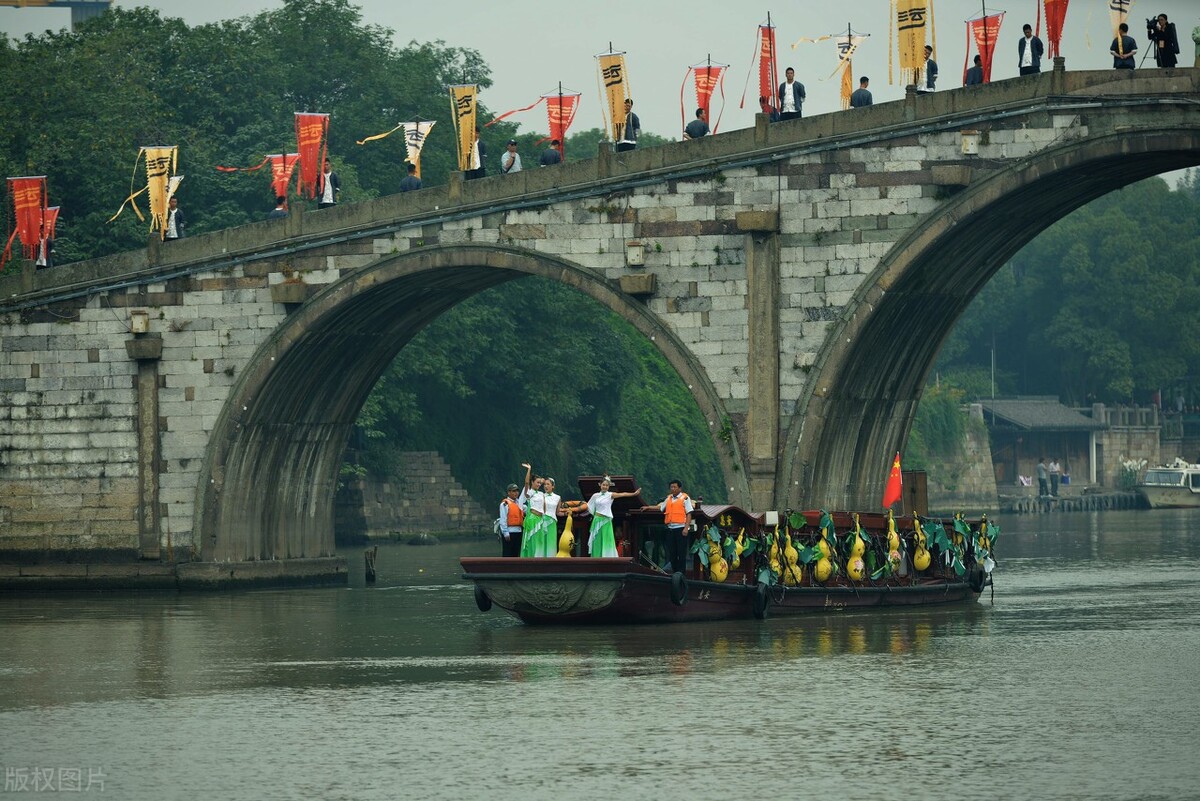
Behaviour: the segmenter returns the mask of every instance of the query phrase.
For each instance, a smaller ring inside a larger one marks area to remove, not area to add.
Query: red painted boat
[[[797,582],[786,584],[763,573],[769,562],[765,550],[730,567],[724,581],[716,581],[707,561],[693,556],[684,571],[671,571],[664,561],[662,513],[635,497],[614,502],[614,525],[622,558],[590,558],[579,541],[571,558],[463,557],[464,578],[475,583],[475,600],[483,612],[496,605],[528,624],[593,624],[652,623],[761,618],[771,615],[837,611],[869,607],[894,607],[976,601],[984,588],[991,584],[990,570],[975,562],[969,548],[960,576],[937,551],[928,568],[917,571],[912,560],[921,527],[910,517],[895,518],[895,528],[905,554],[885,576],[852,580],[844,569],[819,582],[808,567]],[[715,531],[726,542],[740,534],[759,543],[766,543],[775,526],[767,526],[768,514],[754,514],[733,506],[700,504],[692,515],[700,532]],[[780,515],[783,530],[804,547],[822,537],[821,523],[824,518],[839,532],[854,531],[855,517],[849,513],[806,512]],[[857,516],[868,547],[877,550],[887,541],[888,517],[866,512]],[[584,499],[597,490],[600,477],[586,476],[578,481]],[[637,489],[632,476],[613,477],[616,492]],[[586,513],[576,516],[575,531],[586,531],[590,521]]]

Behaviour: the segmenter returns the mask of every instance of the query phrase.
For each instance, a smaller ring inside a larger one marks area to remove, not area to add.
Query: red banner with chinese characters
[[[12,243],[15,237],[20,236],[24,258],[35,259],[42,232],[46,195],[46,176],[29,176],[27,177],[11,177],[7,179],[14,206],[15,227],[0,258],[0,264],[6,263],[10,256]]]
[[[296,165],[300,159],[300,155],[295,153],[271,155],[267,157],[272,169],[272,187],[276,197],[287,197],[289,184]]]
[[[1047,42],[1048,42],[1047,55],[1052,58],[1060,55],[1060,46],[1064,23],[1069,0],[1045,0],[1044,4],[1045,10]]]
[[[998,13],[967,21],[969,36],[973,38],[978,52],[980,56],[984,83],[989,83],[993,58],[997,45],[999,33],[1005,12]]]
[[[51,240],[56,238],[56,225],[60,210],[59,206],[44,208],[44,229],[46,238]]]
[[[579,106],[580,93],[564,93],[545,96],[551,141],[557,139],[559,143],[558,149],[565,159],[565,149],[566,133],[573,121]]]
[[[776,38],[774,26],[766,25],[759,25],[759,95],[766,98],[771,105],[775,105],[776,101],[772,100],[775,96],[778,81],[776,65]]]
[[[300,168],[300,175],[298,191],[301,196],[310,199],[315,198],[318,176],[327,155],[327,134],[329,122],[329,113],[306,113],[296,112],[294,116]]]
[[[726,65],[708,63],[703,65],[696,65],[692,67],[694,75],[697,107],[705,109],[707,119],[712,120],[711,109],[712,94],[720,86],[723,103],[723,78]],[[713,123],[712,128],[715,134],[719,119]]]

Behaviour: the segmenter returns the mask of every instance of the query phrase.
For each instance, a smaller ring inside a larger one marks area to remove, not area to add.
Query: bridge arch
[[[572,287],[618,313],[652,341],[684,381],[705,418],[713,422],[724,419],[723,404],[695,357],[644,305],[615,289],[609,281],[566,260],[506,245],[434,245],[382,258],[328,286],[290,316],[248,362],[213,428],[197,490],[195,536],[204,561],[234,561],[327,556],[333,552],[333,501],[338,473],[349,434],[363,403],[377,380],[404,345],[440,314],[480,291],[528,275],[541,276]],[[743,472],[735,468],[736,455],[717,447],[728,486],[747,497]]]
[[[879,504],[890,461],[907,439],[927,377],[942,343],[971,302],[1001,266],[1050,225],[1094,199],[1147,177],[1200,164],[1200,124],[1185,127],[1137,128],[1065,143],[1001,170],[969,186],[896,244],[855,294],[835,332],[828,337],[812,371],[812,377],[788,425],[776,497],[781,505],[873,509]]]

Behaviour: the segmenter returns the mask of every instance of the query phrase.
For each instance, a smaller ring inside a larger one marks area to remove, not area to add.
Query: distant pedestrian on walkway
[[[696,108],[696,118],[687,124],[684,130],[684,140],[690,140],[698,139],[710,133],[710,131],[707,121],[707,113],[704,108]]]
[[[412,163],[406,163],[406,176],[400,180],[399,191],[402,192],[415,191],[422,188],[422,180],[416,176],[416,165]]]
[[[340,196],[341,184],[339,175],[332,171],[331,161],[327,157],[324,161],[323,171],[318,175],[316,192],[317,192],[318,209],[328,208],[337,204]]]
[[[1039,497],[1043,497],[1049,495],[1048,483],[1047,479],[1048,475],[1048,471],[1044,456],[1039,458],[1039,461],[1036,467],[1036,472],[1039,489]]]
[[[1058,497],[1058,492],[1062,469],[1060,464],[1057,459],[1052,459],[1048,466],[1048,470],[1050,482],[1050,494],[1054,497]]]
[[[1039,38],[1033,35],[1032,27],[1026,23],[1023,27],[1024,37],[1018,42],[1018,57],[1019,74],[1023,76],[1040,72],[1040,64],[1044,49],[1043,44]]]
[[[859,88],[852,93],[849,102],[851,108],[859,108],[873,105],[872,93],[868,90],[869,80],[868,76],[861,76],[859,83]]]
[[[935,86],[938,75],[938,66],[936,62],[932,57],[933,48],[927,44],[924,49],[925,67],[925,79],[923,87],[918,87],[918,91],[931,92],[935,91]]]
[[[267,218],[271,219],[286,218],[288,215],[287,200],[286,196],[281,195],[276,197],[276,207],[268,213]]]
[[[164,239],[168,241],[177,240],[183,238],[185,234],[187,222],[183,212],[179,207],[178,198],[172,195],[168,203],[168,209],[165,224]]]
[[[1155,27],[1150,30],[1151,43],[1154,48],[1155,60],[1158,67],[1163,68],[1173,68],[1177,66],[1177,56],[1180,51],[1175,24],[1169,22],[1166,13],[1160,13],[1157,18]]]

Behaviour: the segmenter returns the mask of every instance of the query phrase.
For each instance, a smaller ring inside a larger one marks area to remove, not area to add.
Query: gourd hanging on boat
[[[785,534],[785,545],[782,550],[783,562],[781,566],[783,571],[783,581],[786,586],[795,586],[801,583],[803,579],[803,569],[799,564],[800,554],[793,544],[790,532]],[[778,526],[775,534],[778,538]]]
[[[836,565],[833,560],[836,553],[836,543],[833,519],[826,511],[822,509],[820,523],[820,537],[816,546],[822,554],[813,568],[813,576],[819,582],[824,582],[836,574]]]
[[[572,529],[572,524],[573,518],[571,514],[567,514],[563,532],[560,536],[558,542],[558,550],[555,556],[568,558],[572,557],[575,546],[575,540]]]
[[[709,579],[715,582],[723,582],[727,579],[729,571],[729,562],[724,558],[720,532],[716,526],[710,526],[704,533],[691,547],[690,551],[698,557],[703,567],[708,570]]]
[[[915,548],[912,559],[914,568],[918,571],[924,571],[930,566],[931,560],[931,556],[927,546],[927,538],[919,518],[914,514],[913,518],[914,528],[914,542]]]
[[[849,534],[850,542],[850,553],[847,559],[846,566],[847,576],[853,581],[862,581],[868,571],[864,557],[867,542],[865,533],[861,527],[859,514],[855,512],[853,516],[854,528]]]

